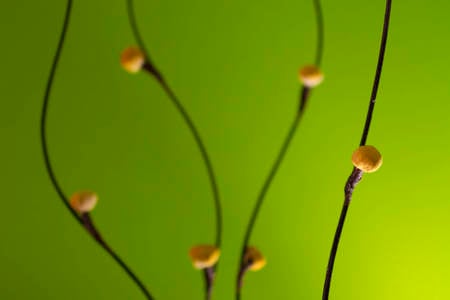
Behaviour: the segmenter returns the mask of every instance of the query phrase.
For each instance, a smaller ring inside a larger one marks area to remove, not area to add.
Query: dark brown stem
[[[242,287],[242,283],[243,277],[247,268],[244,264],[244,258],[256,221],[265,199],[265,197],[274,178],[278,171],[296,132],[302,116],[306,108],[310,93],[310,89],[306,87],[302,87],[299,99],[298,109],[291,126],[274,163],[260,191],[247,227],[242,247],[239,265],[239,271],[236,283],[237,287],[236,292],[236,299],[240,299],[240,291]]]
[[[213,166],[205,145],[195,124],[185,108],[154,63],[152,61],[139,30],[136,19],[133,0],[127,0],[127,10],[130,23],[134,36],[140,48],[144,52],[146,59],[144,69],[156,79],[183,118],[195,140],[206,168],[212,191],[215,211],[216,223],[216,229],[215,244],[217,248],[220,248],[222,241],[222,209],[219,188]],[[216,271],[217,273],[218,264],[216,264],[205,277],[205,294],[208,300],[211,296],[213,287],[213,282],[210,278],[214,278]]]
[[[47,116],[51,91],[56,72],[64,44],[69,25],[72,8],[72,0],[68,0],[66,10],[63,27],[60,36],[59,41],[50,72],[47,82],[44,97],[41,115],[40,133],[43,156],[46,170],[51,182],[61,201],[77,222],[85,227],[97,241],[113,258],[140,288],[148,300],[153,300],[153,298],[143,284],[137,277],[124,263],[102,240],[100,236],[91,223],[88,215],[79,216],[77,212],[71,208],[67,197],[58,181],[52,165],[48,148],[46,129],[47,129]]]
[[[144,69],[155,78],[180,114],[194,137],[196,143],[206,168],[212,191],[216,218],[216,231],[215,244],[217,248],[220,248],[222,241],[222,208],[219,190],[216,177],[213,166],[205,145],[195,124],[185,108],[154,63],[153,63],[149,52],[146,47],[138,27],[134,10],[134,4],[133,0],[127,0],[127,6],[128,16],[133,34],[139,46],[144,53],[146,58],[146,62],[144,65]],[[211,280],[217,271],[218,265],[217,263],[214,267],[209,270],[205,277],[205,298],[210,299],[212,292],[213,284],[214,280]]]
[[[204,269],[203,274],[204,272],[205,288],[205,298],[206,300],[210,300],[212,296],[212,292],[215,278],[215,272],[214,267],[212,267]]]
[[[328,299],[335,259],[337,252],[340,239],[345,221],[347,213],[351,200],[355,186],[359,183],[362,178],[363,172],[356,168],[354,168],[346,183],[344,192],[345,194],[345,198],[343,206],[336,231],[333,242],[328,264],[327,269],[323,292],[322,299]]]
[[[251,265],[251,262],[249,262],[245,265],[242,265],[239,272],[238,277],[238,286],[237,284],[238,292],[238,300],[240,297],[240,292],[242,288],[243,284],[243,282],[245,275],[248,271]]]
[[[131,27],[136,40],[139,46],[144,52],[146,58],[146,62],[144,65],[144,69],[156,79],[183,118],[192,134],[201,153],[202,158],[206,167],[213,195],[216,219],[216,231],[215,244],[220,249],[222,237],[222,210],[219,190],[213,166],[205,145],[200,135],[199,131],[196,127],[192,119],[185,108],[154,63],[153,63],[147,50],[138,28],[134,11],[134,4],[133,0],[127,0],[127,10]]]
[[[334,238],[332,248],[330,254],[325,281],[322,297],[323,300],[328,300],[334,264],[337,251],[345,220],[355,186],[361,179],[362,175],[362,171],[356,168],[354,168],[352,173],[348,179],[345,186],[345,199]],[[362,146],[366,144],[367,139],[369,132],[374,109],[382,71],[386,47],[390,22],[391,8],[392,0],[386,0],[386,5],[384,19],[383,29],[376,71],[368,110],[360,144]]]
[[[104,240],[94,224],[92,219],[89,213],[85,213],[80,216],[82,221],[85,228],[91,235],[110,255],[122,268],[128,275],[138,286],[144,294],[148,300],[154,300],[153,296],[150,293],[145,286],[140,280],[134,273],[124,262],[110,246]]]
[[[314,6],[316,14],[317,34],[317,39],[316,54],[315,63],[317,67],[320,67],[322,60],[323,56],[324,42],[324,22],[323,13],[321,5],[320,0],[314,0]]]
[[[48,148],[47,135],[46,133],[47,129],[47,115],[49,104],[50,96],[56,72],[63,48],[70,21],[72,6],[72,0],[68,0],[66,10],[63,27],[60,36],[59,42],[53,60],[50,73],[47,81],[41,115],[40,133],[42,152],[47,173],[56,192],[64,205],[78,223],[82,223],[77,213],[72,209],[66,196],[64,193],[62,188],[58,181],[52,165]]]
[[[361,146],[366,144],[366,142],[369,132],[377,95],[383,66],[388,35],[389,29],[391,9],[392,0],[387,0],[386,4],[382,36],[381,40],[379,53],[377,66],[375,75],[373,85],[370,101],[368,112],[366,118],[365,124],[360,143]]]

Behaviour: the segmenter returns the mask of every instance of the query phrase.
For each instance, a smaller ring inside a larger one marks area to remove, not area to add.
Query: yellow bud
[[[324,75],[320,70],[320,69],[313,65],[309,65],[301,68],[299,72],[299,78],[301,82],[305,86],[311,88],[318,86],[323,80],[324,79]]]
[[[189,252],[189,255],[192,261],[193,265],[196,269],[202,269],[209,268],[215,265],[219,259],[220,255],[220,249],[212,245],[198,245],[191,248]]]
[[[89,191],[81,191],[81,192],[74,193],[70,199],[70,206],[76,211],[81,214],[89,212],[93,210],[97,204],[98,198],[97,194],[94,193]]]
[[[121,64],[124,69],[130,73],[136,73],[141,70],[145,62],[145,56],[143,52],[138,48],[134,47],[127,47],[121,54]]]
[[[254,247],[248,247],[245,254],[244,259],[244,265],[248,266],[249,270],[254,271],[258,271],[262,269],[266,264],[266,259],[258,249]]]
[[[371,173],[377,171],[381,167],[382,163],[382,157],[379,151],[373,146],[361,146],[353,152],[352,158],[352,162],[355,167],[367,173]]]

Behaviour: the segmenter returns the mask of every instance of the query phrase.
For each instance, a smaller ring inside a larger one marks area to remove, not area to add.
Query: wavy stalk
[[[146,58],[146,62],[143,68],[147,71],[154,77],[184,120],[194,138],[201,155],[201,157],[206,168],[213,195],[216,222],[215,247],[220,248],[222,241],[222,211],[220,195],[216,177],[212,163],[205,144],[193,120],[182,103],[161,73],[153,62],[143,40],[136,20],[134,4],[134,0],[127,0],[127,10],[130,24],[133,34],[140,49],[143,51]],[[210,268],[204,270],[205,286],[205,296],[207,300],[211,298],[213,282],[217,270],[217,266]]]
[[[85,228],[104,250],[112,257],[115,262],[119,264],[122,269],[133,281],[139,288],[148,300],[152,300],[154,299],[144,285],[134,273],[101,237],[100,234],[94,226],[89,214],[83,214],[79,215],[70,205],[67,197],[58,181],[51,162],[48,147],[46,131],[47,119],[47,113],[49,104],[49,100],[55,75],[61,55],[70,21],[73,1],[72,0],[68,0],[66,10],[63,27],[60,36],[57,48],[53,61],[48,79],[44,96],[41,118],[40,131],[41,143],[46,170],[48,174],[52,184],[60,199],[77,222]]]
[[[311,92],[310,88],[303,86],[300,93],[299,108],[292,122],[291,126],[274,163],[259,193],[247,227],[241,251],[238,276],[237,277],[236,300],[241,300],[241,291],[243,282],[243,278],[247,270],[248,266],[244,265],[244,257],[249,244],[254,227],[259,215],[259,213],[264,203],[265,198],[269,188],[277,173],[295,134],[298,128],[308,100]],[[320,0],[313,0],[314,8],[316,17],[317,35],[317,42],[315,56],[315,66],[320,67],[322,61],[324,45],[324,27],[323,14]]]

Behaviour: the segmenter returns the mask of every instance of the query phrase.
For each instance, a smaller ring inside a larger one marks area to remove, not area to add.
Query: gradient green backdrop
[[[98,191],[101,200],[93,216],[108,241],[143,280],[159,300],[202,299],[203,282],[198,271],[193,270],[186,253],[192,244],[213,242],[213,205],[205,170],[189,131],[159,86],[144,74],[132,76],[122,70],[117,57],[123,48],[134,43],[126,15],[125,1],[75,0],[69,32],[51,98],[48,123],[49,146],[55,169],[67,195],[84,188]],[[369,144],[375,144],[384,154],[384,165],[380,171],[366,176],[354,195],[337,259],[330,300],[450,299],[450,133],[449,36],[448,1],[394,0],[387,54]],[[136,2],[138,20],[151,54],[194,118],[209,149],[218,176],[224,211],[224,245],[214,300],[232,299],[238,258],[245,227],[258,190],[280,146],[296,108],[299,85],[297,79],[298,67],[313,60],[316,34],[312,0],[205,1],[140,0]],[[39,120],[44,88],[62,24],[66,1],[1,1],[0,8],[1,105],[0,116],[1,150],[0,299],[112,299],[144,299],[136,287],[71,217],[58,198],[45,171],[39,141]],[[368,103],[380,39],[384,1],[323,1],[326,35],[323,66],[326,82],[315,91],[305,118],[267,198],[252,240],[269,258],[265,270],[246,276],[243,299],[320,299],[329,250],[343,199],[343,185],[351,170],[350,155],[358,143]]]

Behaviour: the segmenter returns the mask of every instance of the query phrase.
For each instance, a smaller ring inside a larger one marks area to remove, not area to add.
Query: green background
[[[190,245],[214,242],[213,204],[204,167],[188,129],[156,82],[144,74],[130,75],[121,69],[118,58],[122,48],[135,43],[127,20],[125,1],[100,1],[74,0],[73,16],[51,97],[48,124],[49,148],[56,172],[67,195],[84,188],[97,191],[101,200],[93,215],[105,238],[145,282],[157,299],[202,299],[203,284],[199,272],[192,269],[187,254]],[[381,171],[366,176],[355,192],[337,259],[330,300],[450,299],[450,187],[448,173],[450,165],[450,74],[448,1],[393,1],[391,29],[377,106],[368,143],[376,145],[385,156]],[[200,0],[184,1],[140,0],[136,2],[138,20],[150,53],[193,117],[209,149],[218,176],[224,211],[224,243],[214,300],[232,299],[239,252],[244,232],[257,193],[284,138],[296,108],[298,91],[297,68],[313,60],[316,34],[312,0],[215,1]],[[1,150],[0,299],[144,299],[137,288],[71,217],[58,198],[45,171],[39,140],[39,121],[44,89],[64,16],[65,1],[1,1],[0,8],[1,105],[0,116]],[[343,199],[343,185],[351,170],[350,155],[359,142],[375,68],[385,1],[323,1],[326,26],[323,85],[315,90],[303,122],[268,195],[252,239],[269,259],[265,270],[247,275],[242,299],[320,299],[329,250]]]

